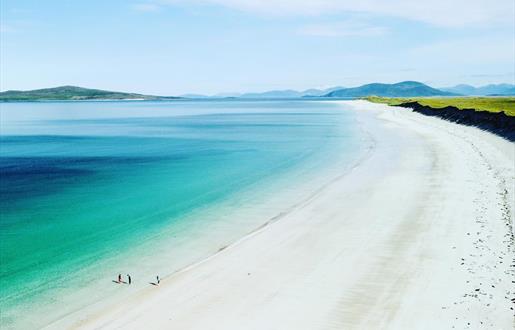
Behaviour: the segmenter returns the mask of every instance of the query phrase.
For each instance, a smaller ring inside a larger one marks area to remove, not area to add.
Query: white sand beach
[[[405,109],[359,101],[349,101],[362,127],[375,142],[367,157],[349,173],[338,174],[331,183],[292,210],[209,258],[169,276],[163,276],[159,286],[147,286],[111,306],[78,311],[50,325],[50,329],[239,329],[453,329],[512,329],[515,323],[512,299],[515,298],[515,251],[513,235],[515,168],[515,145],[489,133],[411,112]]]

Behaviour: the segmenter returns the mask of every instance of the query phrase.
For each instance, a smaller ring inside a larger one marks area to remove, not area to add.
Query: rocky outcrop
[[[434,108],[422,105],[416,101],[414,102],[409,102],[398,105],[399,106],[413,109],[413,111],[429,116],[436,116],[446,120],[469,126],[474,126],[493,133],[509,140],[515,143],[515,117],[507,115],[503,112],[496,113],[484,111],[478,111],[474,109],[459,109],[453,106],[449,106],[442,108]]]

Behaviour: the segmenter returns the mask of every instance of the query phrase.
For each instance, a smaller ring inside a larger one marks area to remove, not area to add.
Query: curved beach
[[[362,128],[374,142],[374,146],[363,160],[349,172],[342,171],[332,182],[279,218],[205,260],[162,279],[160,286],[149,286],[107,308],[89,308],[70,315],[47,328],[164,329],[389,329],[482,328],[509,329],[515,324],[512,299],[515,278],[513,224],[514,217],[515,151],[514,144],[486,132],[418,114],[405,109],[359,101],[343,102],[355,112]]]

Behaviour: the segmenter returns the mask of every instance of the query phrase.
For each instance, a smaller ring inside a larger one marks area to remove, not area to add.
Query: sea
[[[370,144],[360,127],[355,114],[340,103],[309,100],[225,100],[13,102],[0,104],[0,328],[5,329],[38,329],[62,318],[113,303],[153,284],[158,276],[165,282],[175,273],[223,250],[254,231],[280,219],[354,166]],[[131,285],[116,282],[119,273],[126,282],[131,275]]]

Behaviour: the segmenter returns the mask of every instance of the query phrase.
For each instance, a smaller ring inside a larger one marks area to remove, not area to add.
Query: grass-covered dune
[[[416,98],[391,98],[371,96],[364,99],[371,102],[380,103],[396,106],[410,108],[414,111],[429,116],[436,116],[446,120],[466,125],[478,127],[503,137],[511,141],[515,141],[515,97],[438,97],[424,98],[420,97]]]
[[[503,112],[509,116],[515,116],[515,97],[412,97],[408,98],[396,97],[383,97],[371,96],[364,99],[377,103],[383,103],[391,105],[400,105],[406,103],[416,102],[422,105],[431,107],[435,109],[449,107],[447,106],[455,107],[460,110],[465,109],[472,109],[477,111],[498,112]]]

